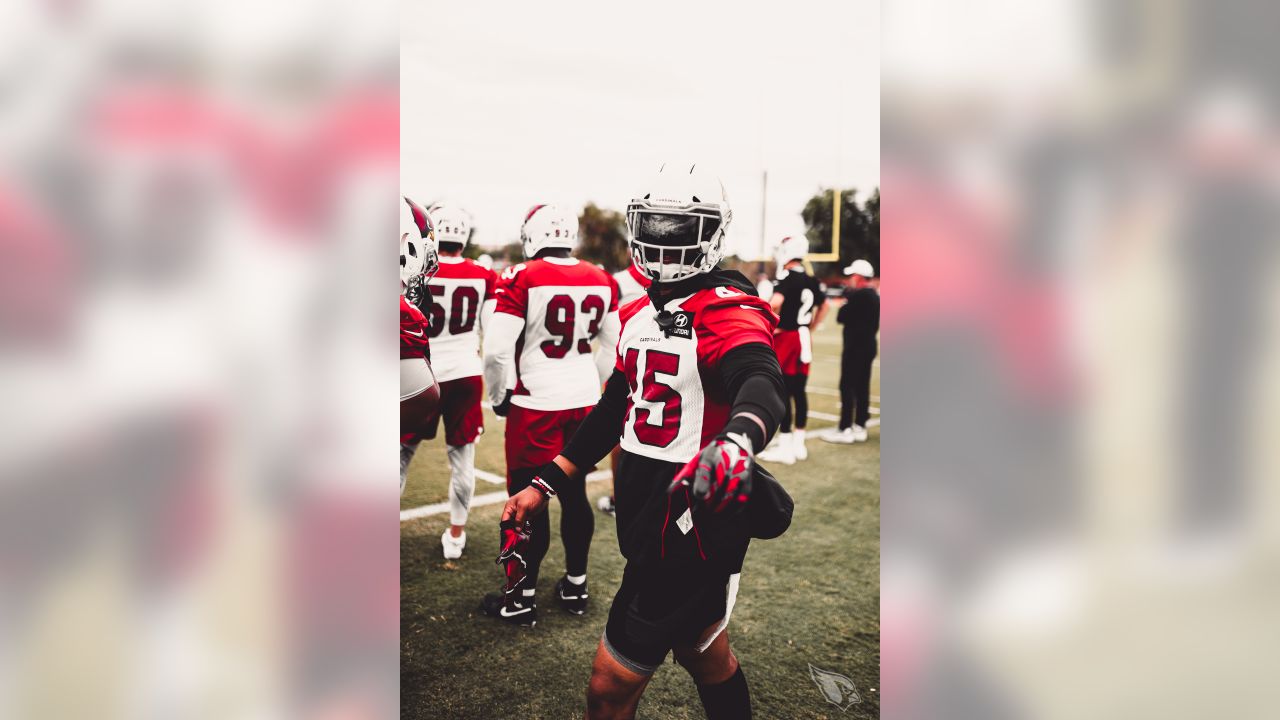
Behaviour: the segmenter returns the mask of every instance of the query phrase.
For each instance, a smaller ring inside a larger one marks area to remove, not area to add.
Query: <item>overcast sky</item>
[[[819,186],[857,187],[864,193],[879,184],[879,6],[876,0],[789,0],[777,3],[648,2],[631,4],[576,2],[506,4],[404,0],[401,33],[401,181],[403,193],[424,202],[448,197],[474,213],[479,244],[498,245],[517,238],[524,211],[537,202],[558,202],[577,207],[588,201],[620,211],[648,174],[665,160],[694,161],[717,172],[725,183],[735,215],[729,230],[730,250],[746,257],[759,254],[762,172],[768,169],[768,245],[803,227],[798,211]]]

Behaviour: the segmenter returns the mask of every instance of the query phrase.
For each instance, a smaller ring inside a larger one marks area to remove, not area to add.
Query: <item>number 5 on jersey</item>
[[[680,356],[672,353],[651,349],[645,350],[643,377],[638,370],[639,350],[631,348],[626,351],[624,358],[624,370],[634,398],[638,386],[641,400],[633,406],[630,420],[637,440],[643,444],[658,447],[667,447],[675,440],[679,432],[681,416],[681,395],[663,380],[678,377]]]

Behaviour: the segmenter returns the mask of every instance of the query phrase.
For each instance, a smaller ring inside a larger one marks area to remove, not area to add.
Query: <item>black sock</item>
[[[749,689],[740,665],[735,674],[725,681],[714,685],[697,685],[700,698],[706,712],[708,720],[749,720],[752,716]]]

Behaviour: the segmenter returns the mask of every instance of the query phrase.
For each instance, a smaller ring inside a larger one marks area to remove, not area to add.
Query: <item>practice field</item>
[[[792,527],[780,538],[751,544],[728,631],[751,688],[756,718],[874,718],[879,716],[879,427],[874,414],[868,443],[832,445],[812,436],[815,431],[833,426],[839,409],[838,386],[840,337],[833,313],[815,339],[815,361],[810,381],[809,460],[790,466],[768,466],[797,501]],[[561,612],[552,596],[554,581],[564,572],[557,503],[551,503],[553,537],[538,589],[539,620],[535,628],[514,628],[478,612],[480,596],[499,587],[502,575],[495,563],[500,502],[473,509],[468,525],[468,545],[460,561],[443,561],[439,539],[449,519],[439,504],[447,501],[448,469],[442,439],[424,443],[413,462],[401,508],[401,717],[428,719],[582,718],[590,667],[623,566],[612,518],[598,512],[589,565],[590,611],[582,618]],[[637,717],[669,719],[704,717],[694,685],[686,673],[668,659],[647,688]],[[486,430],[477,448],[477,497],[504,491],[502,451],[503,423],[486,410]],[[812,678],[809,666],[850,677],[861,701],[844,712],[826,700]],[[587,485],[592,504],[610,489],[607,477]],[[879,364],[872,381],[873,407],[878,407]]]

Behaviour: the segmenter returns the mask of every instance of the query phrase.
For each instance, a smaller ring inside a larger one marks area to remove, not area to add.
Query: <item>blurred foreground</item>
[[[1280,363],[1276,238],[1278,139],[1274,3],[1013,2],[887,3],[883,28],[882,249],[887,285],[882,326],[883,391],[895,401],[883,443],[882,590],[885,718],[1085,718],[1275,717],[1273,671],[1279,665],[1280,581],[1274,570],[1280,549],[1279,382],[1264,370]]]
[[[398,544],[392,437],[396,433],[392,244],[398,221],[397,7],[394,3],[98,2],[9,3],[0,14],[0,391],[6,400],[0,458],[0,718],[389,717],[397,710]]]

